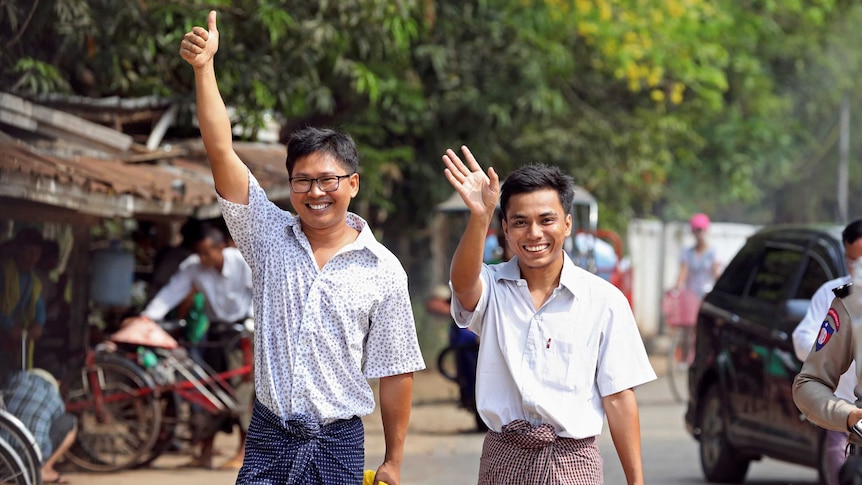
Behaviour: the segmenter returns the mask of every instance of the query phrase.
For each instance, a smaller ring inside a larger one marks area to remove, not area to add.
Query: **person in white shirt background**
[[[595,437],[600,434],[605,417],[628,484],[643,484],[638,404],[633,388],[656,379],[627,300],[618,289],[600,277],[576,266],[563,249],[564,240],[572,234],[572,216],[563,208],[571,207],[574,192],[572,179],[557,168],[530,164],[511,173],[501,188],[498,176],[491,167],[486,175],[465,145],[462,149],[468,166],[450,149],[443,157],[446,177],[470,209],[470,219],[451,263],[452,315],[459,326],[469,328],[480,336],[476,394],[477,408],[488,429],[480,459],[479,484],[541,483],[590,485],[603,483],[603,464]],[[505,240],[514,256],[507,262],[491,266],[482,263],[484,240],[499,197]]]
[[[206,302],[204,311],[210,323],[210,328],[199,342],[194,342],[190,349],[190,354],[198,363],[205,363],[219,373],[228,370],[227,358],[222,349],[207,345],[206,341],[219,339],[219,335],[225,327],[253,316],[252,297],[252,277],[251,270],[238,249],[226,245],[224,232],[214,226],[203,223],[197,231],[190,230],[183,236],[191,240],[186,244],[195,252],[181,263],[178,270],[147,305],[140,316],[159,322],[193,292],[203,293]],[[252,404],[252,387],[250,383],[236,391],[241,408],[238,418],[240,431],[239,445],[236,454],[219,468],[238,469],[242,463]],[[200,454],[187,465],[192,467],[213,468],[212,460],[215,432],[205,432],[202,437]],[[196,413],[196,422],[199,429],[207,428],[203,421],[210,418],[202,413]]]
[[[811,351],[834,297],[832,290],[851,282],[854,263],[862,257],[862,218],[847,224],[842,233],[842,240],[844,248],[844,259],[850,274],[825,282],[814,294],[805,316],[796,327],[792,335],[795,355],[804,362]],[[827,485],[838,485],[838,471],[846,460],[845,450],[849,433],[827,429],[825,443],[827,459]],[[857,381],[854,362],[840,378],[835,395],[850,402],[856,402],[854,391]]]

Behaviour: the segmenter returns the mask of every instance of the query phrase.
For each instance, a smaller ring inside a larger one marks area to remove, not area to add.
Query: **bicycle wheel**
[[[457,347],[453,346],[448,346],[441,351],[438,355],[437,362],[437,368],[441,375],[448,380],[454,382],[458,383],[457,351]]]
[[[25,466],[19,456],[8,442],[0,437],[0,484],[8,485],[32,485]]]
[[[24,466],[33,485],[42,485],[41,467],[42,459],[41,452],[32,433],[28,430],[20,420],[7,411],[0,409],[0,439],[6,440],[18,455]]]
[[[70,375],[68,381],[64,386],[64,393],[67,410],[78,416],[78,428],[76,442],[67,454],[68,459],[79,467],[91,471],[115,471],[131,467],[142,461],[158,439],[161,427],[161,408],[152,378],[132,362],[112,356],[100,355],[92,367],[83,367],[78,373]]]
[[[135,465],[136,468],[148,466],[171,447],[177,437],[177,429],[180,424],[179,411],[179,398],[175,392],[166,392],[159,397],[159,403],[162,415],[162,419],[159,433],[157,439],[153,445],[141,458]]]
[[[680,326],[675,328],[667,358],[667,376],[672,394],[676,402],[683,403],[688,400],[688,369],[690,364],[692,348],[689,341],[689,335],[693,332],[693,327]]]

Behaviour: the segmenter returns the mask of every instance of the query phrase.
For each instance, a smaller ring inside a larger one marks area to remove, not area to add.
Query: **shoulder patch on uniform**
[[[833,308],[829,308],[828,312],[827,313],[827,318],[831,318],[834,322],[835,332],[838,332],[840,329],[840,319],[837,311]]]
[[[840,298],[844,298],[849,295],[852,291],[852,283],[848,283],[833,289],[832,291],[836,297]]]
[[[821,350],[828,342],[835,331],[833,329],[829,323],[828,320],[824,320],[821,325],[815,344],[815,351]]]

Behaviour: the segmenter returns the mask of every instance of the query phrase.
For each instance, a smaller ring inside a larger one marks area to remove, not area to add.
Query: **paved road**
[[[455,387],[430,371],[417,375],[414,408],[409,429],[402,479],[404,485],[475,484],[483,436],[470,431],[473,416],[455,407]],[[682,420],[683,406],[672,401],[667,382],[660,379],[637,390],[640,405],[643,447],[647,483],[657,485],[704,484],[699,466],[697,443],[685,432]],[[74,473],[67,474],[74,484],[110,485],[119,484],[130,485],[182,483],[186,485],[226,485],[234,483],[235,472],[177,469],[176,467],[188,460],[187,456],[168,455],[158,459],[152,468],[107,475]],[[761,485],[816,485],[815,470],[766,459],[751,466],[746,483]],[[366,419],[367,468],[375,468],[381,462],[384,448],[379,416],[375,413]],[[605,461],[605,483],[609,485],[625,484],[625,479],[606,429],[599,442]],[[220,435],[216,447],[225,454],[216,461],[225,460],[235,445],[235,436]]]

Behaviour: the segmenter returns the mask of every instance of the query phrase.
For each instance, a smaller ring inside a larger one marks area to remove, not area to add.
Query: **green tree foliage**
[[[694,210],[707,210],[721,218],[759,222],[821,218],[834,206],[834,181],[822,172],[824,162],[834,160],[838,102],[859,76],[855,32],[861,9],[848,0],[481,0],[303,0],[119,1],[111,0],[0,1],[0,82],[23,95],[58,91],[93,96],[178,96],[192,101],[192,72],[177,55],[180,38],[194,25],[202,25],[210,8],[218,10],[222,44],[216,68],[226,101],[237,108],[242,125],[254,127],[267,110],[284,115],[287,129],[308,123],[341,127],[355,136],[364,159],[360,209],[386,237],[397,238],[402,251],[417,247],[435,204],[450,194],[439,159],[444,149],[465,143],[503,174],[526,162],[561,164],[601,200],[601,225],[622,230],[630,216],[685,217]],[[808,204],[794,192],[808,188],[825,194]]]

